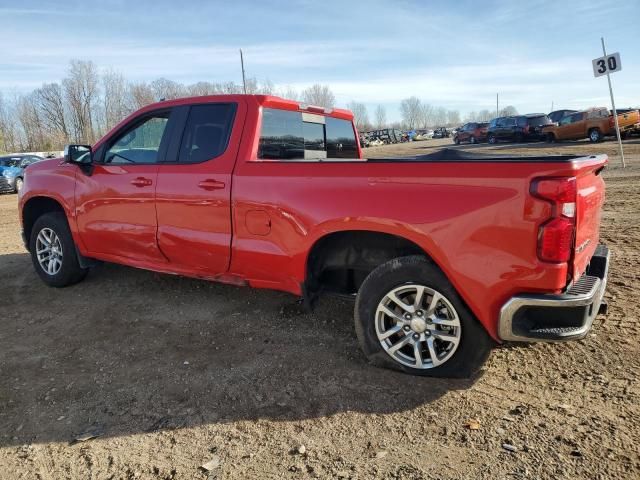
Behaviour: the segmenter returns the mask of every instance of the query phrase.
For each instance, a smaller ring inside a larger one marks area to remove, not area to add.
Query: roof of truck
[[[248,94],[221,94],[215,95],[185,97],[168,100],[163,100],[143,107],[143,110],[152,110],[169,106],[175,106],[219,102],[236,102],[249,100],[257,103],[258,106],[269,108],[275,108],[313,113],[350,120],[353,120],[353,113],[349,110],[332,107],[328,108],[306,104],[303,102],[285,99],[281,97],[270,95]]]

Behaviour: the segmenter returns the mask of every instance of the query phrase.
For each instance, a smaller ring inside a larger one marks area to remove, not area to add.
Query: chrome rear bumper
[[[609,263],[609,250],[605,245],[599,245],[591,260],[586,273],[564,293],[557,295],[524,294],[515,296],[506,302],[502,308],[500,314],[498,334],[502,340],[531,342],[540,341],[565,341],[583,338],[589,331],[595,317],[600,311],[606,287]]]

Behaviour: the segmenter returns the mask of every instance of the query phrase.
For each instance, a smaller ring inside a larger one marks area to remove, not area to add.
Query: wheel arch
[[[36,220],[42,215],[47,213],[58,212],[63,214],[67,217],[66,211],[60,202],[52,197],[42,196],[35,196],[28,199],[24,204],[21,211],[22,222],[24,235],[27,240],[27,249],[28,247],[28,240],[31,236],[31,231]]]
[[[365,277],[378,266],[394,258],[413,255],[421,255],[442,270],[431,254],[413,240],[404,236],[379,230],[366,229],[358,230],[351,229],[328,232],[315,240],[307,254],[305,264],[305,279],[304,288],[305,296],[315,298],[320,292],[325,291],[346,295],[355,295]]]

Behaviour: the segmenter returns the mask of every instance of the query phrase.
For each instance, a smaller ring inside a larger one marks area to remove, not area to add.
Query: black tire
[[[15,181],[15,193],[19,193],[22,189],[23,185],[24,185],[23,180],[21,177],[17,177]]]
[[[475,136],[472,135],[470,138],[470,142],[471,144],[475,144],[478,143],[478,142]]]
[[[598,128],[594,128],[589,131],[589,139],[591,143],[596,143],[602,141],[603,137],[603,136],[601,132]]]
[[[32,228],[29,244],[32,262],[37,273],[44,283],[53,287],[65,287],[79,282],[85,278],[88,270],[80,267],[74,242],[65,215],[58,212],[47,213],[39,217],[35,222]],[[52,274],[47,273],[38,261],[36,242],[39,234],[45,228],[53,231],[59,237],[62,253],[62,260],[60,268],[56,273]]]
[[[489,144],[496,144],[497,142],[497,137],[496,139],[495,135],[488,135],[488,139],[487,140]]]
[[[515,144],[516,143],[522,143],[525,141],[524,136],[522,133],[516,133],[514,137]]]
[[[486,361],[495,342],[468,309],[446,277],[435,264],[421,256],[409,256],[395,259],[385,263],[374,270],[364,281],[358,293],[355,306],[355,329],[361,348],[370,362],[377,366],[398,370],[409,374],[423,376],[466,378],[476,373]],[[376,332],[376,313],[379,303],[394,289],[413,282],[423,285],[440,293],[456,311],[460,324],[460,338],[457,347],[448,360],[438,366],[422,369],[410,367],[394,359],[382,346]]]
[[[459,145],[460,144],[460,140],[458,136],[455,136],[454,139],[454,143],[455,145]]]
[[[547,143],[555,143],[555,135],[552,133],[547,133],[545,139]]]

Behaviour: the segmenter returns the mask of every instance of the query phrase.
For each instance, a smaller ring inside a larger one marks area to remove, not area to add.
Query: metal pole
[[[496,117],[499,117],[499,101],[498,99],[499,93],[496,93]]]
[[[621,139],[618,121],[617,112],[615,105],[610,76],[608,69],[607,70],[607,77],[611,100],[616,132],[620,153],[622,161],[623,168],[626,168],[626,164],[623,151],[623,147]],[[604,39],[605,38],[601,37],[603,52],[604,56],[607,57],[606,51]]]
[[[243,86],[244,95],[245,94],[247,94],[246,85],[245,72],[243,58],[243,53],[241,48],[240,50],[240,55],[242,72]]]

